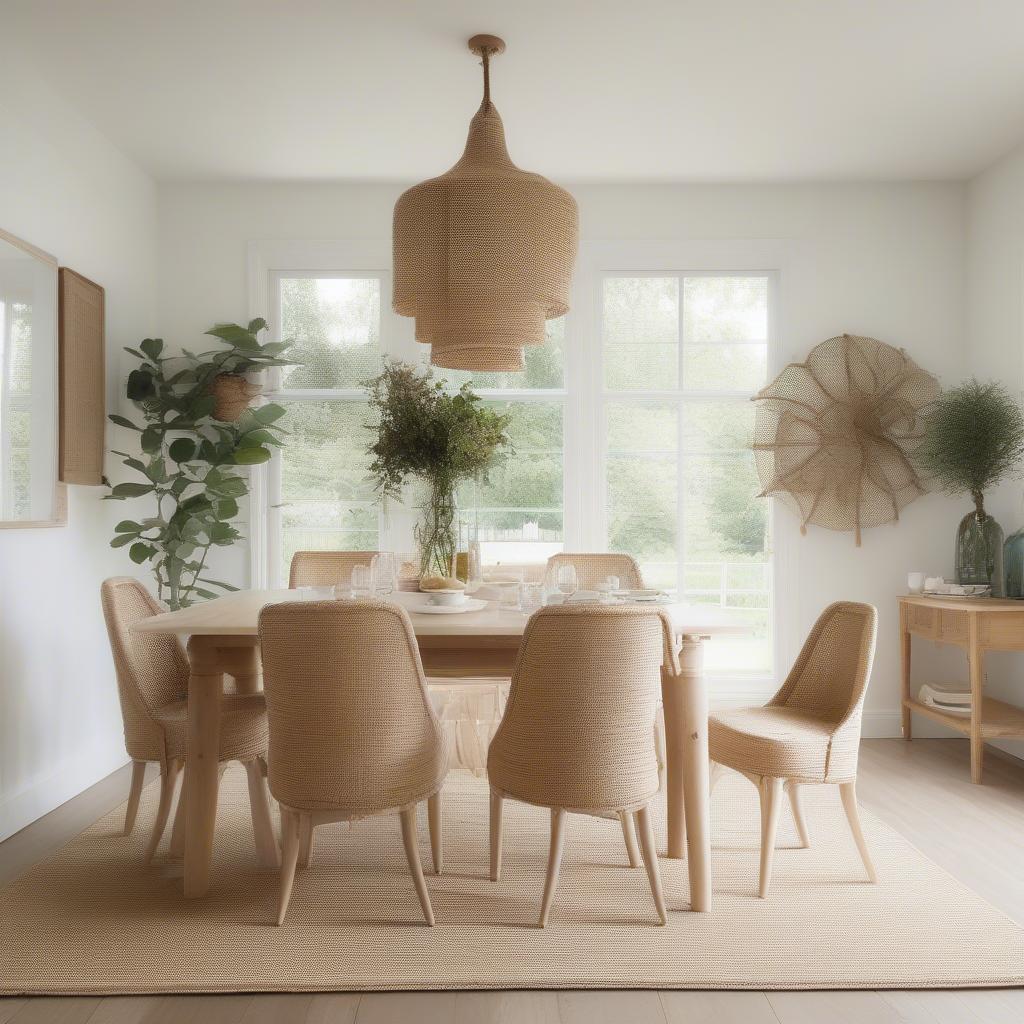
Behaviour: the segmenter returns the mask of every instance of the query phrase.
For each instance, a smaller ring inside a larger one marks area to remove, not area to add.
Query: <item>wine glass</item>
[[[482,583],[482,558],[480,545],[478,541],[473,541],[469,544],[467,556],[467,584],[466,589],[467,593],[474,593]]]
[[[372,578],[372,584],[375,592],[384,595],[390,595],[397,587],[397,560],[394,552],[379,552],[372,557],[370,567]]]
[[[557,586],[559,591],[567,598],[571,597],[578,589],[578,580],[576,568],[573,564],[563,564],[558,567],[557,576]]]

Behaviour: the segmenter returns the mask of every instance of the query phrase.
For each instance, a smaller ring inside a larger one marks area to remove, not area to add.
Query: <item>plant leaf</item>
[[[150,545],[140,542],[136,542],[129,550],[129,555],[132,561],[137,564],[141,564],[156,553],[156,548]]]
[[[117,414],[112,414],[108,416],[109,420],[117,425],[140,432],[141,428],[125,417]]]
[[[163,348],[163,340],[158,338],[146,338],[141,342],[140,347],[147,357],[155,361],[159,358]]]
[[[252,410],[252,414],[258,422],[264,425],[272,424],[286,415],[286,410],[280,405],[274,403],[271,403],[258,407]]]
[[[172,460],[179,464],[188,461],[194,457],[196,450],[195,442],[187,438],[178,438],[172,442],[169,448],[169,454]]]
[[[114,527],[115,533],[127,533],[138,534],[143,530],[143,526],[136,522],[128,520],[122,520]]]
[[[154,488],[151,484],[133,483],[129,482],[115,485],[112,489],[112,496],[117,498],[138,497],[152,492]]]
[[[271,452],[266,448],[262,447],[248,448],[239,448],[234,454],[234,462],[240,465],[255,465],[267,462],[271,457]]]

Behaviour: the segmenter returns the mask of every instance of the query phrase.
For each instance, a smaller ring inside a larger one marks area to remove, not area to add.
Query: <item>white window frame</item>
[[[562,387],[557,389],[477,389],[487,401],[560,401],[563,409],[563,521],[565,550],[606,550],[606,405],[609,400],[665,399],[678,402],[749,396],[747,392],[610,391],[604,387],[604,349],[601,331],[602,282],[607,276],[766,276],[769,282],[768,381],[781,369],[779,357],[783,282],[799,257],[789,240],[725,240],[586,242],[581,245],[570,314],[566,318]],[[414,342],[412,320],[395,315],[391,308],[391,242],[379,240],[254,242],[249,243],[249,317],[265,316],[276,333],[281,329],[274,280],[290,274],[343,277],[378,276],[381,280],[381,343],[383,354],[414,363],[426,363],[426,347]],[[716,684],[726,686],[727,701],[760,700],[795,654],[800,638],[791,600],[781,601],[796,581],[795,530],[790,517],[778,517],[769,511],[770,628],[774,668],[773,676],[716,676]],[[254,467],[250,514],[250,586],[267,587],[279,514],[271,508],[270,486],[280,463],[274,458],[266,466]],[[411,543],[411,517],[382,516],[381,543],[393,549],[406,549]],[[288,397],[344,399],[345,392],[285,391],[275,386],[281,377],[271,378],[265,397],[269,400]],[[686,456],[680,435],[678,458]],[[353,389],[350,397],[355,401],[361,393]]]

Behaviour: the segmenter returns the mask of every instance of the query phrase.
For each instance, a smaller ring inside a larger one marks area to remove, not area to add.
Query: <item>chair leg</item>
[[[440,875],[443,867],[443,842],[442,819],[442,795],[440,790],[428,798],[428,822],[430,842],[434,871],[434,875]]]
[[[287,911],[294,881],[299,849],[299,816],[294,812],[282,807],[281,812],[282,854],[280,874],[280,888],[277,926],[282,925]]]
[[[304,869],[310,867],[313,845],[313,823],[310,815],[300,816],[299,837],[298,866]]]
[[[255,842],[259,858],[265,865],[276,868],[280,863],[279,850],[273,827],[266,784],[259,761],[254,759],[245,762],[251,811]]]
[[[490,795],[490,877],[491,881],[498,881],[500,876],[502,861],[502,850],[503,798],[502,793],[492,787]]]
[[[423,873],[419,853],[417,835],[416,806],[404,809],[400,812],[402,836],[408,863],[426,922],[429,926],[433,926],[435,922],[430,899]]]
[[[551,836],[546,878],[539,919],[539,927],[546,927],[552,902],[557,888],[565,836],[565,823],[567,815],[563,808],[551,808]]]
[[[711,760],[710,764],[709,781],[709,796],[713,794],[715,788],[718,782],[725,774],[725,767],[717,762]]]
[[[665,925],[667,921],[667,912],[663,893],[653,828],[649,807],[644,807],[635,813],[636,824],[652,894],[661,925]]]
[[[783,786],[782,778],[762,777],[759,788],[761,803],[761,845],[759,895],[762,899],[767,897],[770,885],[781,794]]]
[[[861,828],[855,786],[854,782],[840,784],[841,797],[851,832],[856,843],[870,882],[874,884],[878,881],[876,872]]]
[[[152,859],[158,847],[166,827],[177,779],[181,765],[181,761],[174,760],[167,762],[166,771],[161,770],[160,785],[160,795],[157,813],[150,839],[144,855],[144,862],[149,863]]]
[[[794,780],[786,780],[785,787],[789,799],[795,824],[797,829],[802,848],[810,848],[810,843],[809,835],[803,811],[802,798],[802,791],[799,783]]]
[[[132,833],[136,819],[145,777],[146,762],[133,760],[130,788],[127,805],[123,829],[123,834],[127,836]]]
[[[641,862],[637,844],[636,834],[634,830],[633,817],[629,812],[621,811],[618,814],[620,820],[630,868],[638,868]]]
[[[169,856],[181,859],[184,855],[185,833],[185,816],[187,805],[187,795],[186,791],[187,773],[185,773],[179,790],[178,800],[173,823],[169,849]]]

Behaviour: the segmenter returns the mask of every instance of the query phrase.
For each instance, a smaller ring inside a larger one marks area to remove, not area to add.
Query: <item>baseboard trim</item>
[[[94,738],[91,742],[66,756],[46,773],[33,779],[14,792],[0,795],[0,842],[9,837],[107,777],[128,762],[122,734],[116,733]]]

